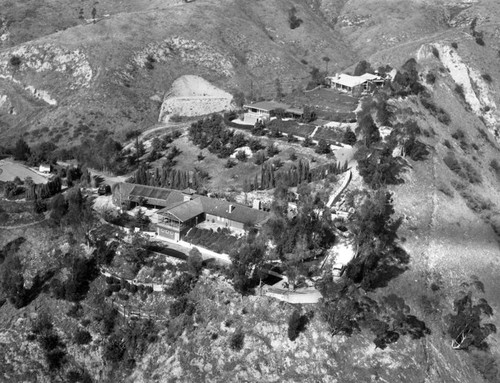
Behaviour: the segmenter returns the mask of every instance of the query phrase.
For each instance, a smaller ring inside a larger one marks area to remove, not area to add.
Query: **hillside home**
[[[186,234],[189,229],[205,221],[211,222],[218,226],[241,230],[247,225],[256,227],[260,227],[267,219],[269,215],[267,212],[224,200],[194,194],[192,190],[188,189],[182,191],[150,186],[125,183],[120,183],[113,187],[113,202],[120,206],[131,205],[142,205],[160,209],[155,214],[157,225],[157,234],[162,237],[178,241]]]
[[[372,91],[377,87],[384,85],[385,81],[382,77],[374,74],[366,73],[360,76],[353,76],[346,74],[341,73],[330,77],[326,77],[326,82],[329,87],[336,90],[351,94],[354,96],[360,96],[361,94],[368,93]]]
[[[158,219],[157,230],[158,235],[170,239],[178,241],[191,228],[205,221],[211,222],[217,225],[232,229],[243,230],[246,225],[259,228],[267,219],[269,214],[261,210],[254,209],[240,204],[219,199],[211,198],[203,196],[196,196],[191,200],[169,206],[157,212]]]
[[[244,105],[243,108],[245,109],[244,118],[244,122],[253,124],[258,121],[267,121],[276,116],[276,112],[279,110],[284,110],[285,117],[292,118],[301,118],[303,115],[303,110],[299,108],[291,108],[289,105],[277,102],[271,101],[256,102],[258,103]]]

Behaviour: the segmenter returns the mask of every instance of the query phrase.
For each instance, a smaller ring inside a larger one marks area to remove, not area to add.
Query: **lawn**
[[[11,161],[3,160],[0,163],[0,181],[13,181],[17,176],[22,180],[26,179],[27,177],[31,177],[35,183],[47,183],[48,178],[40,175],[22,164]]]
[[[342,120],[355,117],[353,112],[357,108],[359,99],[344,93],[337,92],[337,91],[325,88],[321,88],[310,92],[295,92],[286,96],[284,102],[300,107],[307,105],[314,107],[321,118],[330,118],[334,120]]]

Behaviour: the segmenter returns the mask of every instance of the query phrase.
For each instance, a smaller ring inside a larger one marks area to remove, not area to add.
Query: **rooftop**
[[[137,202],[141,198],[145,198],[147,202],[147,200],[156,200],[155,205],[163,206],[167,206],[175,203],[184,201],[184,194],[180,191],[144,185],[135,185],[128,194],[131,201]]]
[[[373,74],[366,73],[360,76],[353,76],[346,74],[341,73],[336,75],[337,76],[327,77],[333,82],[345,86],[350,87],[354,87],[362,84],[368,81],[377,80],[381,80],[381,77]]]
[[[250,108],[268,111],[270,111],[278,109],[286,109],[290,108],[290,105],[285,104],[273,101],[261,101],[263,102],[259,102],[252,104],[248,104],[244,105],[244,108]]]
[[[202,196],[198,196],[192,200],[165,207],[157,213],[161,215],[172,215],[182,222],[187,221],[203,213],[217,216],[241,223],[247,223],[253,225],[258,225],[267,219],[268,213],[264,211],[251,208],[237,203],[229,202],[225,200]]]

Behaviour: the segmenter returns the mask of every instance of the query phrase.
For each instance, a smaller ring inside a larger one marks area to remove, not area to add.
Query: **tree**
[[[355,133],[350,129],[352,128],[347,128],[343,136],[342,142],[345,144],[350,145],[352,145],[351,146],[355,144],[357,140]]]
[[[303,114],[302,119],[301,117],[302,122],[308,123],[315,120],[317,117],[316,112],[314,108],[308,105],[305,105],[303,109]]]
[[[264,244],[259,241],[255,241],[251,243],[244,243],[237,249],[230,251],[230,258],[232,262],[231,267],[231,272],[233,276],[233,283],[236,290],[243,294],[249,293],[253,285],[252,280],[254,276],[253,270],[262,264],[264,260],[265,248]]]
[[[490,317],[493,315],[493,310],[486,300],[482,298],[474,302],[472,291],[470,290],[466,293],[462,291],[459,296],[454,302],[454,309],[457,314],[452,314],[447,317],[448,325],[448,333],[452,339],[452,348],[456,350],[467,350],[474,348],[481,350],[487,349],[487,344],[485,340],[489,335],[496,332],[496,326],[492,323],[481,323],[485,316]],[[468,283],[465,283],[465,286],[472,286]]]
[[[26,142],[21,138],[19,138],[15,145],[13,155],[15,160],[22,161],[27,161],[31,152],[30,148]]]
[[[235,351],[239,351],[243,348],[245,335],[244,334],[241,330],[238,330],[231,336],[230,341],[230,348]]]
[[[330,62],[330,58],[326,56],[325,55],[322,59],[325,63],[325,72],[328,73],[328,63]]]
[[[95,7],[93,7],[91,13],[93,21],[94,25],[96,21],[96,14],[97,12]]]
[[[282,86],[281,82],[279,78],[276,78],[275,81],[276,97],[277,99],[281,99],[284,95]]]
[[[304,21],[296,16],[297,10],[294,5],[289,9],[288,14],[288,19],[289,25],[291,29],[295,29],[299,27],[302,23]]]
[[[321,138],[323,139],[320,139],[317,146],[315,150],[316,153],[321,154],[327,154],[331,153],[331,149],[329,144],[327,143],[325,139]]]
[[[370,64],[370,63],[365,60],[361,60],[357,65],[354,71],[354,76],[360,76],[366,73],[373,73],[373,70]]]
[[[356,133],[360,134],[363,138],[364,143],[366,147],[370,148],[373,144],[379,142],[381,138],[379,130],[372,118],[371,114],[367,113],[361,119],[358,124],[356,131]]]
[[[186,262],[187,271],[196,278],[198,278],[202,271],[203,267],[203,260],[201,252],[195,247],[194,247],[190,250],[188,258]]]
[[[246,162],[247,158],[246,152],[243,150],[239,150],[236,154],[236,159],[241,162]]]
[[[242,108],[245,103],[245,95],[243,92],[239,91],[235,93],[233,97],[233,101],[236,105],[238,108]]]
[[[300,333],[304,331],[309,321],[308,315],[301,315],[298,310],[294,310],[289,318],[288,325],[288,336],[291,341],[294,341],[300,334]]]
[[[363,201],[352,216],[349,227],[354,236],[357,256],[349,263],[346,269],[346,276],[356,284],[360,284],[363,289],[368,290],[386,286],[389,280],[397,276],[407,269],[409,258],[408,254],[401,248],[396,245],[397,231],[401,223],[401,219],[393,220],[394,209],[391,194],[383,189],[363,197]]]
[[[51,212],[50,217],[52,221],[56,224],[60,224],[61,221],[63,217],[66,213],[68,208],[66,201],[63,195],[61,194],[57,194],[52,200],[50,206],[51,204]]]

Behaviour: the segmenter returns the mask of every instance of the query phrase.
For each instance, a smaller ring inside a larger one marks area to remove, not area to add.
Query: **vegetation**
[[[468,350],[474,348],[481,350],[487,350],[488,346],[485,340],[489,335],[496,332],[496,326],[491,323],[481,323],[484,317],[491,317],[494,311],[483,297],[476,301],[473,298],[472,288],[478,289],[480,293],[484,293],[484,285],[477,279],[469,283],[465,283],[463,287],[468,287],[469,291],[465,292],[461,292],[454,302],[454,308],[455,314],[451,314],[447,317],[448,325],[448,333],[452,339],[452,347],[456,350]]]
[[[295,341],[297,339],[301,332],[305,331],[306,327],[309,322],[309,317],[306,315],[301,315],[298,310],[294,310],[289,318],[288,323],[288,336],[291,341]]]
[[[297,10],[294,5],[289,9],[288,14],[288,19],[289,25],[292,30],[298,28],[302,23],[304,21],[296,16]]]

